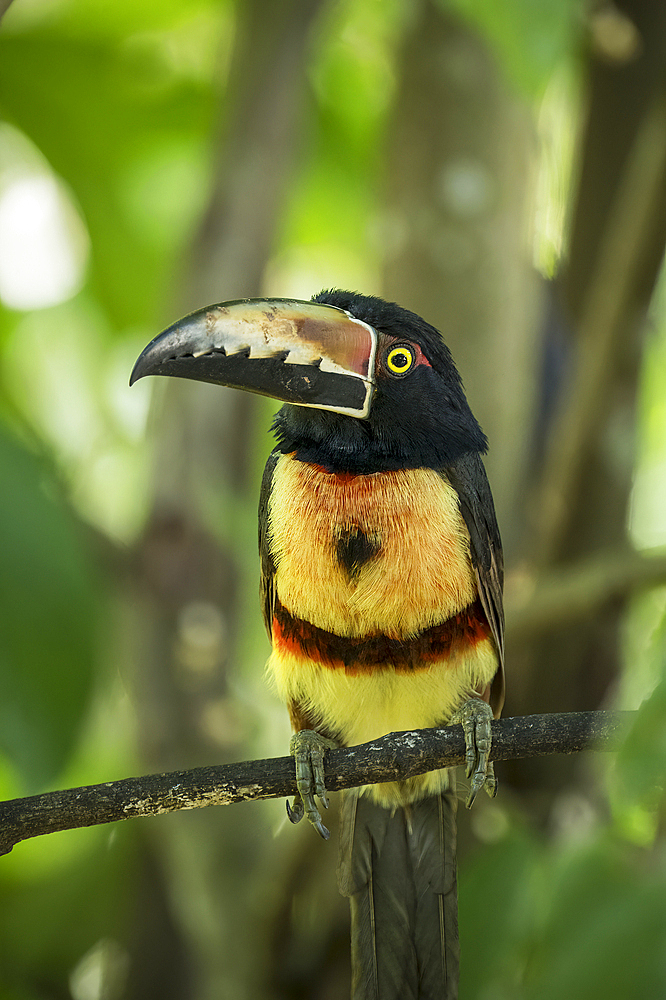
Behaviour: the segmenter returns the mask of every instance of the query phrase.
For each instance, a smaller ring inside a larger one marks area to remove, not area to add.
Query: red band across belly
[[[348,673],[362,673],[391,668],[399,672],[409,672],[429,667],[433,662],[447,659],[489,637],[491,633],[479,599],[446,621],[430,628],[409,639],[402,640],[389,638],[383,635],[371,635],[359,637],[346,637],[318,628],[304,620],[292,616],[280,603],[276,602],[272,626],[272,639],[274,649],[288,651],[330,668],[343,669]]]

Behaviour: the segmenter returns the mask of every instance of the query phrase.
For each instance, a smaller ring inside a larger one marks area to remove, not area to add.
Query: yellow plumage
[[[359,745],[388,733],[435,726],[446,722],[463,701],[490,682],[497,668],[497,660],[492,641],[487,639],[453,662],[443,661],[413,673],[398,673],[389,668],[366,674],[348,674],[341,670],[332,670],[287,652],[275,650],[266,665],[281,698],[286,702],[296,701],[310,714],[320,719],[325,729],[340,734],[344,745]],[[418,796],[393,783],[364,787],[381,804],[409,801]],[[418,779],[419,797],[446,787],[445,772],[433,772]]]
[[[271,551],[276,565],[276,588],[281,602],[291,614],[338,635],[355,636],[381,633],[393,638],[407,638],[450,617],[475,600],[476,591],[469,553],[469,534],[459,511],[456,492],[434,470],[416,469],[359,476],[335,475],[286,455],[279,458],[274,474],[268,514]],[[353,581],[335,559],[335,545],[342,526],[356,526],[382,546],[378,554],[361,567],[358,576]]]
[[[339,476],[284,455],[279,458],[274,474],[268,512],[269,544],[275,567],[275,587],[280,602],[291,615],[340,636],[382,635],[405,640],[456,615],[476,600],[477,592],[469,554],[469,537],[453,488],[433,470],[418,469],[359,476]],[[390,664],[362,674],[333,669],[277,644],[267,664],[281,699],[298,705],[327,731],[337,733],[345,745],[361,744],[390,732],[441,725],[474,692],[483,690],[497,671],[497,656],[492,639],[485,639],[412,672],[396,672]],[[436,772],[408,783],[368,786],[368,791],[381,803],[396,804],[446,787],[445,772]],[[375,543],[377,550],[352,576],[336,557],[336,545],[342,528],[356,527]]]

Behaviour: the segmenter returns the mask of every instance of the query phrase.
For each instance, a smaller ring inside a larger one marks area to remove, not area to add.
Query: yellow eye
[[[386,357],[386,366],[391,373],[399,376],[407,374],[413,366],[415,361],[415,354],[413,349],[408,345],[399,345],[393,347],[388,353]]]

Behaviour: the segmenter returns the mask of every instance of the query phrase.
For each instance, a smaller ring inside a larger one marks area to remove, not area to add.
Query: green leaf
[[[664,996],[666,991],[666,964],[663,959],[663,928],[666,923],[666,899],[663,861],[653,857],[649,864],[622,844],[603,836],[581,849],[566,851],[561,859],[544,857],[551,897],[549,913],[527,969],[525,992],[519,995],[527,1000],[558,1000],[564,996],[584,1000],[619,1000],[628,996],[645,997]]]
[[[35,788],[51,779],[63,765],[77,737],[80,721],[87,703],[93,667],[96,616],[95,581],[72,520],[40,461],[0,430],[0,553],[0,738],[0,747],[7,753],[29,788]]]
[[[575,52],[582,21],[582,5],[580,0],[502,0],[447,0],[444,6],[455,10],[484,36],[499,59],[507,76],[521,91],[530,96],[539,95],[543,90],[556,66]]]
[[[56,173],[70,186],[92,239],[89,285],[118,327],[155,322],[177,251],[201,204],[202,170],[196,168],[204,158],[203,136],[207,133],[212,107],[211,93],[200,82],[179,74],[159,59],[159,49],[67,38],[37,32],[0,38],[0,112],[34,142]],[[188,208],[183,219],[181,209],[172,228],[162,229],[160,242],[146,238],[144,220],[136,217],[134,191],[137,185],[154,190]],[[174,148],[187,165],[194,163],[195,168],[185,181],[181,173],[169,172],[168,164]]]

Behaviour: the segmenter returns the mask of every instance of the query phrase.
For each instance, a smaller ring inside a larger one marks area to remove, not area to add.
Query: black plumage
[[[457,908],[456,831],[456,796],[450,792],[433,795],[392,812],[353,789],[342,797],[338,878],[341,894],[350,897],[352,929],[352,1000],[454,1000],[458,995],[459,950]]]

